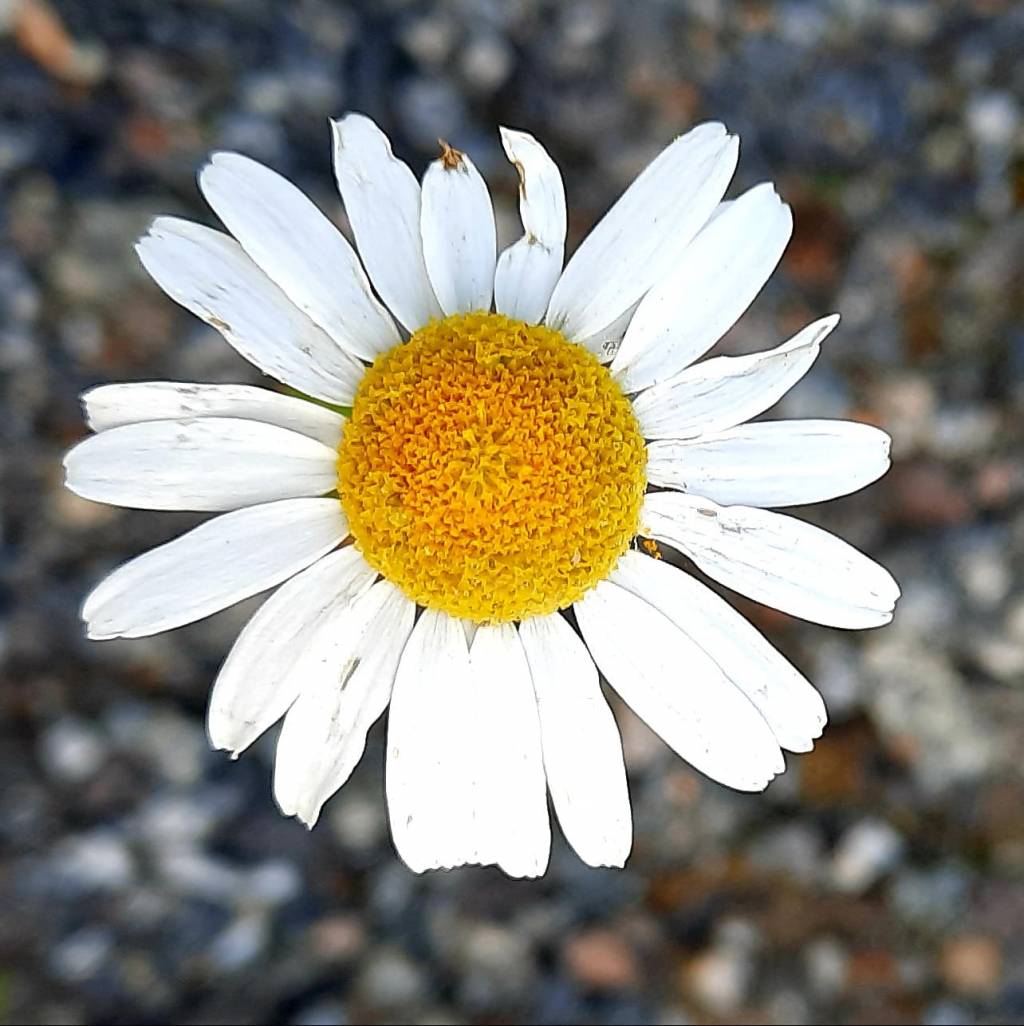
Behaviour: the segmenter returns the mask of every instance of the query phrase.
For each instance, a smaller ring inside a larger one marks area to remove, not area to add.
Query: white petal
[[[848,421],[800,420],[753,423],[683,441],[662,440],[649,443],[647,474],[649,483],[704,496],[722,505],[742,505],[770,507],[819,502],[854,492],[882,476],[889,467],[890,438],[885,432],[868,425]]]
[[[342,347],[357,356],[370,360],[400,342],[400,336],[385,308],[375,298],[355,252],[334,224],[291,182],[269,168],[239,153],[215,153],[199,175],[200,186],[212,209],[253,260],[297,306]]]
[[[313,827],[325,802],[346,782],[364,752],[368,730],[381,715],[389,702],[398,662],[414,623],[415,605],[387,581],[381,580],[349,607],[327,614],[304,662],[301,693],[288,711],[278,741],[274,780],[275,798],[284,813],[297,816],[308,826]]]
[[[668,275],[652,288],[641,302],[612,365],[612,372],[625,392],[633,393],[682,371],[709,350],[742,315],[772,274],[792,234],[792,213],[767,182],[746,192],[702,229]]]
[[[839,321],[837,314],[807,326],[791,339],[772,350],[736,357],[720,356],[700,363],[641,393],[633,399],[634,410],[645,438],[688,438],[734,426],[762,413],[777,402],[810,368],[820,351],[820,345]]]
[[[513,877],[536,877],[545,873],[550,853],[550,829],[538,707],[527,659],[515,627],[509,624],[479,626],[469,654],[476,702],[473,719],[477,756],[477,819],[489,841],[482,862],[496,864]]]
[[[538,715],[526,658],[512,625],[478,628],[470,657],[461,622],[428,609],[421,617],[403,653],[395,683],[389,720],[387,790],[392,831],[399,854],[414,871],[468,864],[497,864],[511,876],[540,876],[546,867],[550,841]]]
[[[735,170],[738,154],[738,140],[728,136],[720,123],[703,124],[673,142],[651,162],[592,231],[572,257],[553,291],[546,322],[565,333],[568,338],[578,340],[597,334],[645,294],[677,264],[686,247],[706,221],[721,198]]]
[[[595,355],[603,364],[611,361],[621,345],[623,337],[636,310],[638,304],[634,303],[614,321],[596,334],[576,340],[578,344],[583,346]]]
[[[370,118],[352,113],[332,123],[335,174],[361,258],[376,290],[398,320],[411,332],[442,314],[426,272],[420,230],[421,192],[419,183],[407,165],[394,156],[387,137]]]
[[[445,315],[490,309],[496,258],[496,229],[491,201],[485,182],[467,155],[448,148],[443,157],[431,163],[424,177],[422,198],[421,231],[426,268],[436,296]]]
[[[566,838],[584,862],[592,866],[624,866],[632,845],[632,820],[621,741],[614,717],[600,690],[597,671],[584,643],[564,618],[558,614],[522,621],[520,638],[528,660],[539,709],[545,772],[556,812]]]
[[[610,580],[645,600],[661,612],[714,660],[733,684],[743,692],[765,719],[782,747],[795,752],[810,751],[814,739],[820,736],[827,718],[824,703],[816,690],[757,630],[725,601],[689,574],[672,565],[635,552],[626,552],[610,576]]]
[[[821,529],[785,515],[742,506],[720,507],[709,499],[672,492],[648,494],[642,513],[642,532],[675,547],[690,557],[710,577],[750,598],[800,618],[835,627],[857,629],[877,626],[890,622],[900,588],[885,569],[842,540]]]
[[[472,792],[467,774],[474,769],[464,752],[475,727],[469,715],[473,683],[470,672],[469,652],[462,624],[446,614],[427,609],[421,614],[403,651],[395,678],[388,721],[386,788],[389,817],[396,851],[415,873],[434,868],[448,868],[476,861],[472,823]]]
[[[715,661],[660,611],[627,589],[605,579],[574,605],[581,632],[603,675],[624,700],[675,752],[711,778],[738,790],[760,791],[786,766],[771,729],[748,698],[732,684]]]
[[[529,133],[501,128],[502,143],[509,159],[516,167],[519,177],[519,207],[524,230],[524,236],[504,251],[499,258],[495,276],[495,308],[499,312],[531,324],[541,321],[562,268],[566,230],[566,206],[563,182],[557,166],[540,143]]]
[[[173,420],[197,417],[231,417],[271,424],[308,436],[336,449],[340,443],[344,420],[342,416],[318,404],[295,397],[248,385],[227,385],[158,381],[102,385],[88,390],[81,396],[87,422],[92,431],[99,432],[124,425],[148,421]]]
[[[735,200],[723,200],[716,206],[705,225],[705,228],[728,211],[735,202]]]
[[[216,329],[245,358],[267,374],[313,397],[349,406],[363,374],[363,364],[341,348],[296,307],[252,261],[235,241],[222,233],[178,218],[157,218],[135,248],[146,270],[169,296]]]
[[[324,624],[330,615],[346,609],[369,589],[376,575],[353,545],[327,555],[285,583],[266,600],[241,631],[219,673],[211,695],[208,713],[208,731],[212,746],[239,754],[284,714],[307,684],[314,640],[323,635]]]
[[[67,488],[84,498],[115,505],[162,510],[222,511],[288,498],[323,495],[337,487],[336,451],[313,439],[270,424],[224,417],[186,420],[163,420],[124,425],[88,437],[69,450],[64,459]]]
[[[283,582],[334,548],[348,534],[348,526],[337,498],[298,498],[279,501],[223,514],[117,568],[92,591],[81,610],[91,638],[142,637],[191,623]]]

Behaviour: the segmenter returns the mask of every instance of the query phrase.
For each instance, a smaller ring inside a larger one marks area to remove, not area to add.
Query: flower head
[[[718,124],[703,124],[673,142],[644,170],[563,267],[566,215],[562,177],[543,147],[529,134],[502,129],[502,143],[518,174],[524,236],[498,256],[491,196],[469,157],[446,144],[419,184],[372,120],[350,114],[334,124],[335,174],[360,255],[322,213],[286,179],[246,157],[219,152],[200,173],[200,187],[230,235],[175,218],[158,218],[137,247],[143,264],[166,293],[215,328],[242,356],[304,397],[254,387],[164,382],[100,386],[83,397],[92,434],[65,457],[68,486],[88,499],[139,508],[208,511],[222,514],[117,569],[90,594],[82,610],[91,638],[141,637],[189,623],[276,586],[242,631],[215,682],[208,717],[212,743],[237,755],[283,716],[273,787],[281,809],[311,825],[362,756],[368,730],[388,706],[387,797],[395,847],[413,870],[492,862],[516,877],[543,873],[551,846],[546,789],[569,842],[590,865],[623,865],[631,847],[631,816],[619,735],[597,673],[680,755],[717,782],[758,791],[785,768],[781,750],[807,751],[826,723],[822,699],[804,677],[718,595],[659,556],[658,543],[673,547],[722,585],[793,615],[836,627],[872,627],[889,621],[899,590],[885,569],[820,528],[766,509],[820,501],[855,491],[887,470],[889,438],[873,427],[841,421],[752,421],[807,373],[838,317],[825,317],[773,349],[741,357],[702,358],[752,302],[780,259],[793,227],[789,209],[767,183],[723,203],[739,143]]]

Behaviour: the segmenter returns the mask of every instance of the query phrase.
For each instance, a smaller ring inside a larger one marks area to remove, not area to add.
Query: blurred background
[[[0,371],[4,536],[0,559],[0,1021],[15,1023],[924,1023],[936,1026],[1024,1021],[1024,277],[1024,7],[1008,2],[629,0],[49,0],[0,0]],[[498,145],[498,123],[534,131],[564,169],[574,245],[648,159],[696,120],[720,118],[743,137],[736,191],[772,177],[795,210],[796,233],[780,270],[719,352],[768,348],[813,318],[838,309],[844,317],[813,371],[772,415],[854,417],[885,426],[894,436],[894,469],[879,485],[806,514],[885,562],[905,590],[894,624],[878,632],[840,633],[738,603],[825,693],[832,721],[822,741],[762,795],[737,795],[698,776],[622,709],[637,834],[625,872],[588,870],[557,839],[548,876],[528,884],[479,868],[416,878],[392,852],[383,803],[382,724],[361,766],[312,833],[277,814],[270,792],[271,735],[236,763],[207,750],[203,720],[208,688],[252,602],[168,635],[132,642],[87,643],[75,615],[85,592],[113,565],[181,531],[194,517],[109,509],[62,490],[60,454],[84,432],[76,394],[96,382],[153,378],[251,382],[255,374],[218,336],[165,298],[140,270],[131,245],[154,215],[176,212],[212,223],[193,178],[211,148],[239,149],[287,174],[345,226],[331,171],[327,118],[353,108],[375,117],[419,174],[443,137],[470,154],[489,179],[504,240],[519,235],[514,176]]]

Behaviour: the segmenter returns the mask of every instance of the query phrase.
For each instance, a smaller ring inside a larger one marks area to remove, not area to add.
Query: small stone
[[[422,65],[429,66],[439,66],[447,60],[453,49],[458,38],[459,31],[457,22],[441,14],[433,13],[406,23],[400,31],[399,42],[409,55]]]
[[[142,809],[139,816],[139,836],[151,847],[163,850],[173,847],[193,847],[208,837],[216,824],[215,810],[208,805],[197,801],[193,795],[160,794],[151,799]]]
[[[967,127],[975,141],[980,146],[992,148],[1004,148],[1010,146],[1016,134],[1021,119],[1019,105],[1009,92],[995,91],[973,97],[967,105],[966,116]]]
[[[890,902],[900,915],[914,924],[936,930],[949,929],[965,913],[970,887],[970,878],[965,870],[954,865],[942,865],[926,870],[903,870],[895,879],[889,893]]]
[[[355,987],[361,997],[377,1009],[391,1009],[413,1006],[422,1001],[426,993],[426,983],[422,969],[403,952],[394,948],[379,948],[364,965]]]
[[[845,718],[856,712],[863,703],[864,682],[859,671],[856,648],[849,641],[829,637],[821,640],[811,653],[813,672],[808,673],[825,702],[830,721],[834,722]]]
[[[944,636],[957,625],[962,615],[961,602],[956,590],[949,586],[948,577],[929,569],[920,574],[916,567],[901,572],[897,566],[896,570],[903,592],[898,605],[899,611],[891,629],[917,641]],[[862,679],[861,684],[865,691],[869,690]]]
[[[876,992],[890,990],[896,986],[901,978],[903,966],[892,951],[872,946],[852,953],[848,964],[848,978],[850,990],[854,992]]]
[[[822,861],[823,841],[818,832],[808,823],[788,822],[759,837],[750,852],[751,861],[763,870],[784,875],[805,885],[819,878]]]
[[[481,35],[470,39],[461,52],[460,65],[463,76],[469,88],[476,93],[486,95],[494,92],[503,84],[511,73],[513,66],[513,56],[509,47],[500,37],[493,35]]]
[[[923,1026],[973,1026],[976,1020],[974,1016],[966,1006],[950,1001],[941,1001],[925,1011],[921,1021]]]
[[[350,1021],[341,1002],[330,1000],[321,1000],[304,1007],[289,1021],[290,1026],[346,1026]]]
[[[770,1017],[769,1021],[777,1023],[784,1023],[788,1026],[803,1026],[814,1022],[807,997],[795,989],[789,988],[783,988],[768,996],[766,1004]]]
[[[839,941],[833,938],[827,937],[812,941],[805,949],[804,960],[809,983],[813,991],[824,1001],[832,1000],[842,992],[846,984],[848,974],[849,956],[847,951]]]
[[[937,794],[955,783],[976,780],[997,758],[1004,740],[982,720],[958,673],[936,644],[934,637],[906,640],[891,632],[889,636],[871,640],[865,647],[864,669],[873,683],[869,713],[894,752],[909,765],[924,793]]]
[[[603,39],[612,28],[614,15],[612,5],[597,3],[572,3],[564,6],[560,20],[559,27],[561,38],[565,46],[580,49],[593,47]]]
[[[1018,596],[1011,601],[1007,610],[1005,621],[1007,633],[1016,641],[1024,643],[1024,596]]]
[[[108,930],[97,926],[88,926],[77,931],[60,942],[50,953],[50,962],[53,973],[64,982],[79,983],[93,977],[109,959],[114,947],[113,937]]]
[[[1010,683],[1024,680],[1024,645],[1000,635],[991,634],[972,637],[970,643],[972,653],[979,664],[985,671],[997,680]]]
[[[111,832],[96,831],[92,833],[69,837],[59,846],[51,864],[54,871],[65,881],[77,889],[104,891],[120,891],[133,879],[135,871],[134,861],[127,847],[120,837]]]
[[[296,866],[283,859],[273,859],[260,864],[249,873],[244,895],[246,902],[262,908],[272,908],[286,904],[294,899],[302,890],[302,878]]]
[[[568,940],[563,950],[565,961],[574,978],[585,987],[597,990],[614,990],[638,986],[639,978],[639,966],[635,953],[622,937],[610,930],[597,928],[580,934]]]
[[[799,761],[800,788],[803,799],[812,803],[828,805],[862,801],[869,792],[868,760],[877,742],[872,731],[861,721],[831,725],[826,742],[817,745]]]
[[[346,790],[339,798],[328,806],[328,822],[339,843],[346,849],[359,852],[369,851],[386,838],[387,827],[384,803],[375,798]]]
[[[753,976],[753,967],[746,954],[723,947],[717,946],[689,960],[684,969],[684,985],[696,1001],[716,1016],[731,1016],[743,1005]]]
[[[831,869],[832,880],[837,889],[849,893],[861,893],[867,890],[897,863],[903,851],[903,840],[893,827],[883,821],[875,819],[865,819],[855,824],[846,831],[841,838],[834,856]]]
[[[880,384],[872,401],[872,407],[878,411],[879,419],[893,437],[893,458],[900,458],[917,448],[927,446],[932,436],[935,415],[938,403],[934,386],[922,376],[908,373],[886,377]]]
[[[404,867],[391,861],[382,867],[372,878],[368,901],[369,912],[386,925],[396,927],[408,916],[408,909],[415,896],[415,878]]]
[[[160,874],[168,888],[179,895],[203,899],[218,905],[229,905],[235,903],[245,892],[245,880],[243,874],[226,860],[215,858],[193,850],[178,850],[172,849],[156,853],[156,863]]]
[[[40,742],[40,755],[43,766],[55,779],[64,783],[82,783],[94,775],[106,758],[106,746],[99,732],[87,724],[70,718],[63,718],[43,731]]]
[[[943,978],[952,989],[966,996],[977,998],[989,996],[998,991],[1002,976],[1002,955],[999,945],[992,938],[981,935],[965,935],[949,940],[943,947],[940,958],[940,967]]]
[[[237,919],[218,935],[209,949],[209,956],[217,968],[223,973],[234,973],[254,963],[266,949],[269,938],[269,930],[266,918],[258,914],[248,914]]]
[[[890,474],[890,486],[893,490],[893,511],[897,520],[913,527],[939,527],[963,524],[971,518],[972,508],[969,494],[946,465],[938,462],[917,461],[897,466]]]
[[[1002,458],[990,458],[978,463],[973,482],[973,492],[980,506],[985,509],[998,509],[1005,508],[1024,493],[1024,471],[1015,460]]]
[[[922,45],[931,38],[940,22],[938,11],[930,0],[891,0],[880,8],[880,13],[885,15],[887,24],[894,38],[911,47]]]
[[[991,451],[1001,422],[996,410],[975,406],[939,409],[934,420],[934,433],[930,441],[930,449],[944,460],[962,459],[966,460],[977,459]]]
[[[976,536],[968,543],[958,549],[956,565],[958,576],[972,605],[980,611],[989,612],[996,608],[1009,593],[1014,581],[1013,574],[1006,558],[1007,547],[1006,538],[999,536]]]
[[[322,919],[311,928],[309,936],[309,946],[314,957],[320,961],[332,963],[347,963],[354,959],[363,949],[366,943],[366,933],[357,916],[339,914]]]
[[[447,82],[431,80],[424,78],[415,78],[402,88],[400,105],[398,112],[403,130],[413,143],[426,152],[437,154],[437,138],[447,138],[460,147],[468,147],[464,135],[467,118],[464,99],[456,89]]]
[[[486,922],[466,922],[456,919],[451,924],[459,931],[452,952],[463,977],[461,991],[465,1000],[474,1008],[495,1008],[520,1002],[530,993],[534,983],[535,968],[531,941],[524,931]],[[444,916],[435,919],[433,930],[443,929]]]
[[[171,709],[147,709],[134,705],[112,709],[107,721],[111,736],[120,747],[146,760],[168,782],[181,786],[185,786],[196,783],[209,756],[208,744],[199,723]]]

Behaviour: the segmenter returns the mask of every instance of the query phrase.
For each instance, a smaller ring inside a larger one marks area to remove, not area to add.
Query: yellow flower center
[[[607,576],[636,533],[646,482],[646,449],[630,404],[605,368],[584,347],[569,343],[558,331],[489,313],[468,313],[430,322],[405,342],[378,357],[361,382],[339,450],[339,492],[355,543],[370,564],[417,603],[480,623],[514,621],[566,607]]]

